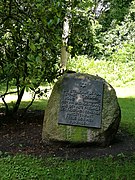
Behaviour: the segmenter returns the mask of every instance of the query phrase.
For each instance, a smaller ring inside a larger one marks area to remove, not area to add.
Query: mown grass
[[[122,114],[121,127],[122,128],[126,131],[131,134],[135,137],[135,96],[133,97],[129,97],[129,98],[127,97],[123,98],[119,98],[119,102],[121,109]]]
[[[74,180],[116,180],[120,179],[120,180],[124,179],[129,180],[135,179],[135,155],[132,155],[132,157],[127,157],[121,154],[116,157],[115,158],[111,156],[104,158],[82,160],[65,160],[57,158],[44,158],[44,159],[21,155],[13,156],[1,157],[0,162],[0,179],[3,180],[11,180],[18,179],[29,180],[27,179],[36,180],[69,180],[67,179]]]

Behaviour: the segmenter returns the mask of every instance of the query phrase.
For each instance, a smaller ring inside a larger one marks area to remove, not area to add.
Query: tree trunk
[[[18,93],[18,98],[15,105],[13,109],[13,113],[16,113],[18,111],[22,98],[24,94],[25,86],[20,90],[20,93]]]
[[[70,54],[69,53],[67,49],[68,49],[68,41],[70,28],[69,26],[69,22],[71,18],[71,5],[70,0],[69,1],[69,6],[67,8],[67,12],[64,19],[63,28],[62,41],[61,56],[61,64],[60,62],[61,66],[61,70],[63,70],[61,71],[66,70],[66,66],[67,62],[68,59]]]

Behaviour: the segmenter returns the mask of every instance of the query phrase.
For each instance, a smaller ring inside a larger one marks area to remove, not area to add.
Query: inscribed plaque
[[[68,125],[80,126],[97,128],[101,128],[102,114],[102,106],[103,82],[98,80],[83,79],[79,79],[71,77],[68,77],[63,80],[62,88],[63,88],[60,105],[60,109],[58,121],[59,124]]]

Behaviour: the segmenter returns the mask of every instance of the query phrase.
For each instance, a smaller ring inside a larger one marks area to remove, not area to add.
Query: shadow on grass
[[[131,97],[127,97],[129,98],[120,98],[118,99],[121,109],[122,116],[121,123],[121,128],[122,128],[131,134],[135,136],[135,98]]]

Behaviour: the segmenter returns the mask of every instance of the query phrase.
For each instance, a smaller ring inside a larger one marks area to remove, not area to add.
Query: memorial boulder
[[[109,145],[114,138],[117,132],[120,123],[121,113],[116,94],[114,88],[102,78],[98,76],[89,75],[89,74],[74,73],[68,74],[68,73],[61,76],[54,86],[53,90],[49,99],[45,114],[43,125],[42,138],[45,143],[61,141],[63,142],[78,143],[96,143],[100,145]]]

